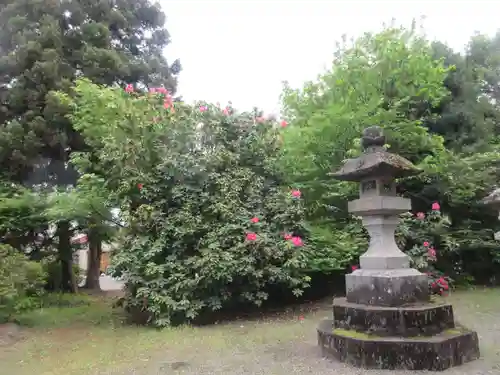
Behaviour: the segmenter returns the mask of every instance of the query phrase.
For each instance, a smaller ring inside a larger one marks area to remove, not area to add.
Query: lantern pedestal
[[[408,268],[407,269],[373,270],[359,269],[350,274],[346,275],[346,293],[347,301],[353,303],[380,306],[388,306],[395,307],[420,302],[429,302],[430,298],[427,276],[414,269]]]

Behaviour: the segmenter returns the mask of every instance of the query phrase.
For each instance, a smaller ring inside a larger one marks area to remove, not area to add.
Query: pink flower
[[[156,92],[156,88],[150,88],[149,91],[150,94],[155,94]]]
[[[256,120],[257,123],[261,123],[265,122],[265,118],[263,117],[257,117]]]
[[[432,205],[432,210],[437,211],[441,210],[440,209],[440,206],[438,202],[434,202]]]
[[[251,220],[252,223],[258,223],[259,222],[259,218],[257,217],[253,217]]]
[[[448,290],[449,286],[447,281],[442,277],[437,280],[437,284],[439,284],[444,290]]]
[[[174,107],[173,109],[173,105],[172,95],[171,97],[167,91],[164,98],[164,102],[163,105],[165,109],[167,109],[172,108],[173,111]]]
[[[257,237],[256,233],[251,232],[246,234],[246,239],[249,241],[254,241],[258,238]]]
[[[303,240],[299,237],[292,237],[291,240],[294,246],[299,246],[299,247],[303,245]]]
[[[353,265],[352,264],[351,269],[353,272],[357,270],[358,268],[359,270],[359,266],[355,265]]]
[[[282,128],[283,127],[286,127],[288,125],[287,121],[283,120],[282,120],[280,124]]]
[[[288,233],[285,233],[284,236],[283,236],[285,240],[288,240],[292,239],[292,235]]]
[[[143,186],[143,184],[142,183],[138,183],[137,186],[139,190],[142,190]]]
[[[199,108],[200,112],[204,112],[207,111],[208,107],[207,109],[207,106],[200,106]]]
[[[134,88],[132,84],[127,84],[125,88],[125,91],[128,93],[130,93],[134,91]]]
[[[301,197],[301,193],[300,190],[296,189],[294,191],[293,189],[291,193],[292,197],[296,198],[300,198]]]
[[[418,212],[416,215],[416,217],[420,220],[426,219],[425,218],[425,214],[422,212]]]
[[[223,112],[225,115],[229,115],[230,114],[229,109],[227,106],[226,108],[224,108]]]
[[[168,90],[166,88],[162,87],[158,87],[157,89],[156,87],[156,92],[163,94],[167,94],[168,92]]]
[[[429,242],[425,241],[423,244],[424,247],[429,247],[430,246]]]
[[[432,258],[435,258],[436,256],[436,252],[434,248],[429,248],[428,251],[428,256]]]

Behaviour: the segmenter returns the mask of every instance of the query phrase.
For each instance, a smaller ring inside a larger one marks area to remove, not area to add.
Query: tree
[[[441,175],[421,190],[421,195],[425,196],[434,195],[435,199],[441,199],[444,206],[453,224],[448,233],[458,245],[454,252],[440,262],[440,266],[451,272],[459,271],[463,275],[484,283],[497,276],[500,271],[497,247],[492,233],[500,229],[494,213],[477,202],[492,190],[494,185],[498,184],[500,177],[498,165],[500,161],[499,133],[500,108],[497,103],[497,96],[500,91],[497,78],[500,61],[499,36],[473,35],[464,54],[456,53],[441,42],[432,45],[435,58],[444,58],[445,65],[454,65],[455,69],[449,72],[444,84],[451,94],[434,109],[436,116],[423,124],[432,132],[443,136],[447,148],[454,151],[454,157],[445,168],[437,168]]]
[[[47,246],[52,243],[52,237],[48,230],[45,212],[47,208],[47,201],[43,195],[37,194],[30,190],[24,187],[4,182],[0,184],[0,243],[6,244],[14,248],[30,254],[31,259],[39,259],[39,254],[38,249],[42,246]]]
[[[499,85],[500,79],[500,31],[496,31],[498,32],[492,37],[485,35],[477,34],[472,37],[468,45],[466,56],[467,63],[475,68],[476,77],[480,80],[483,94],[493,101],[497,108],[500,98],[500,89]]]
[[[498,125],[500,112],[490,92],[493,86],[489,83],[487,88],[484,78],[492,75],[487,70],[493,72],[498,68],[494,66],[485,67],[484,63],[476,61],[485,57],[476,56],[478,48],[483,54],[485,52],[477,47],[478,42],[484,45],[487,41],[482,37],[477,36],[471,39],[468,49],[465,54],[456,53],[446,45],[440,42],[432,43],[433,56],[437,59],[443,59],[445,66],[452,67],[443,84],[451,94],[432,110],[438,116],[428,119],[425,124],[431,132],[442,135],[444,138],[446,147],[459,153],[471,155],[472,153],[492,151],[492,145],[499,142],[496,139],[499,133]],[[493,58],[488,60],[494,62]]]
[[[3,177],[24,184],[40,164],[63,166],[48,174],[51,181],[40,181],[57,186],[65,192],[67,186],[77,182],[65,167],[73,151],[89,150],[82,137],[73,127],[67,116],[66,108],[60,107],[50,94],[52,90],[70,92],[75,78],[83,76],[101,84],[114,85],[132,84],[145,91],[151,85],[164,87],[174,94],[176,87],[176,77],[181,68],[178,60],[169,65],[163,55],[163,49],[170,41],[168,33],[164,27],[165,17],[158,5],[151,4],[148,0],[88,1],[35,0],[3,1],[0,7],[0,23],[4,26],[0,38],[0,123],[2,135],[0,139],[0,172]],[[71,259],[69,221],[73,218],[69,217],[59,222],[59,247],[64,277],[64,289],[72,289],[69,272]]]

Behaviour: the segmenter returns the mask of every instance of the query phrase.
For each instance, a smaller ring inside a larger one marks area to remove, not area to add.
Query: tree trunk
[[[102,240],[96,225],[94,224],[89,227],[88,234],[88,260],[87,265],[86,280],[84,288],[92,290],[100,290],[100,266],[102,254]]]
[[[58,224],[58,255],[61,267],[61,282],[60,289],[65,292],[77,293],[78,287],[75,275],[73,271],[73,253],[71,243],[70,221],[60,221]]]

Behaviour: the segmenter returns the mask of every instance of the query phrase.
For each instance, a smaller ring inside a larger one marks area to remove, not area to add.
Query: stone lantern
[[[394,235],[401,213],[411,210],[411,200],[396,195],[395,179],[418,174],[419,170],[409,161],[398,155],[387,152],[384,148],[385,138],[380,127],[365,128],[362,139],[363,154],[357,158],[348,160],[340,171],[333,174],[336,179],[360,183],[360,198],[348,203],[349,212],[360,217],[370,236],[369,248],[360,258],[360,269],[346,275],[346,297],[333,299],[333,320],[324,320],[318,328],[318,341],[325,355],[330,355],[342,361],[360,367],[386,369],[440,370],[479,358],[478,338],[476,333],[455,324],[451,305],[443,302],[431,302],[427,275],[411,268],[409,257],[398,248]]]

